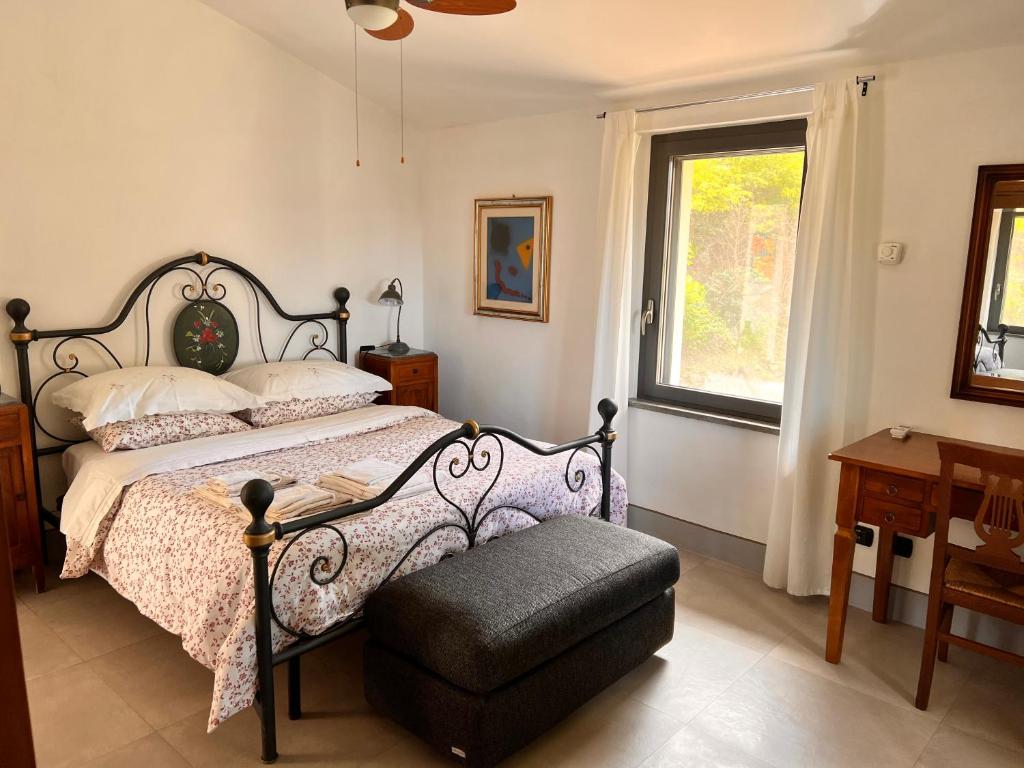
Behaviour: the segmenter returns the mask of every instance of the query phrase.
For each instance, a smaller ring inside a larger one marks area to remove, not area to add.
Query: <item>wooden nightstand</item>
[[[37,495],[34,470],[30,420],[27,406],[6,396],[0,396],[0,517],[7,528],[11,561],[14,569],[32,567],[37,591],[43,592],[45,585]]]
[[[438,359],[436,354],[428,351],[412,349],[407,354],[398,356],[388,352],[386,348],[379,348],[362,355],[362,368],[389,381],[393,387],[391,391],[383,394],[377,402],[381,404],[418,406],[438,412]]]

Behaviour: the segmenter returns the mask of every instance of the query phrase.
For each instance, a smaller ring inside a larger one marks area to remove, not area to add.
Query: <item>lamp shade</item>
[[[397,280],[391,282],[387,289],[381,295],[378,300],[378,304],[388,306],[400,306],[404,305],[404,298],[397,288]]]
[[[354,23],[367,30],[376,31],[385,29],[393,25],[399,18],[398,10],[399,0],[346,0],[347,12]]]

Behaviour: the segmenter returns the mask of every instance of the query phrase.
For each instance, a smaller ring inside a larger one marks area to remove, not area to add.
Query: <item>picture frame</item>
[[[553,198],[549,196],[532,197],[491,198],[475,200],[474,295],[474,315],[547,323],[549,319],[551,245]]]

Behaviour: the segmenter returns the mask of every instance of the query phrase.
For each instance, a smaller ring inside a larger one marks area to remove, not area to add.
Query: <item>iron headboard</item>
[[[162,278],[174,272],[186,273],[191,281],[180,289],[181,298],[188,304],[205,300],[219,304],[228,293],[224,283],[210,281],[220,272],[234,273],[250,288],[255,304],[255,348],[264,361],[283,360],[298,331],[307,325],[314,328],[309,348],[302,357],[307,358],[314,353],[323,353],[342,362],[347,362],[347,324],[350,314],[346,306],[351,294],[347,288],[339,287],[332,292],[338,306],[334,311],[304,314],[293,314],[285,311],[263,282],[248,270],[237,263],[201,252],[194,255],[169,261],[151,272],[136,285],[113,321],[99,327],[47,330],[30,329],[26,324],[31,308],[26,299],[16,298],[7,302],[6,309],[14,324],[9,336],[16,350],[20,399],[29,409],[33,430],[33,450],[36,457],[59,453],[78,441],[58,436],[42,424],[35,409],[39,396],[49,383],[62,375],[87,376],[79,367],[79,358],[72,350],[64,353],[65,364],[61,362],[60,353],[65,345],[74,342],[92,343],[119,368],[125,367],[112,349],[100,337],[115,331],[125,323],[144,294],[145,350],[142,365],[149,365],[152,349],[152,326],[150,308],[154,290]],[[261,317],[262,296],[279,318],[294,324],[277,359],[267,355]],[[30,343],[46,339],[59,339],[51,354],[53,369],[34,389],[29,350]],[[327,347],[330,335],[325,321],[337,321],[337,352]],[[38,447],[35,430],[55,441],[55,445]],[[200,271],[212,265],[212,269]]]

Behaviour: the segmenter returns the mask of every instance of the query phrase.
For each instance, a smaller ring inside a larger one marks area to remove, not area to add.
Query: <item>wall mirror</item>
[[[979,170],[951,395],[955,398],[1024,406],[1024,164],[983,166]]]

